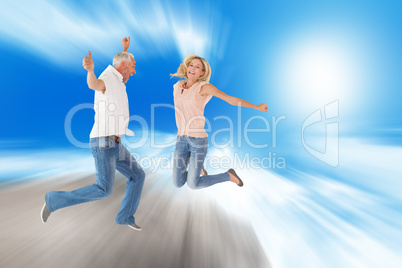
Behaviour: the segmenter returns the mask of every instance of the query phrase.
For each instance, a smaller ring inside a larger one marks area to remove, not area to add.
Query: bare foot
[[[203,165],[200,176],[208,175],[207,171],[205,169]]]
[[[242,187],[244,185],[243,182],[233,169],[229,169],[228,172],[230,176],[230,181],[235,183],[236,184],[240,187]]]

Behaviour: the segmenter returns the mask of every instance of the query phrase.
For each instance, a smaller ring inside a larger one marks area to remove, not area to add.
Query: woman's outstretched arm
[[[200,93],[202,95],[208,95],[206,94],[212,95],[221,99],[234,106],[238,106],[247,107],[262,111],[268,112],[268,108],[267,104],[261,102],[258,106],[242,99],[232,96],[231,96],[216,88],[216,87],[211,84],[207,84],[202,86]]]

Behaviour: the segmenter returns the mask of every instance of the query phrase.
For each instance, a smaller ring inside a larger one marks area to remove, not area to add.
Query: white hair
[[[115,54],[113,58],[113,66],[116,68],[120,66],[121,62],[125,61],[128,65],[131,61],[131,59],[134,59],[134,57],[131,53],[125,52],[121,52],[116,54]]]

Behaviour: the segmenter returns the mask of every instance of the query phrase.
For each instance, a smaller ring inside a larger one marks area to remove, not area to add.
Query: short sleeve
[[[199,88],[197,90],[197,94],[203,101],[203,105],[204,105],[210,101],[212,97],[212,95],[208,94],[204,96],[201,96],[200,93],[201,90],[203,85],[211,84],[209,82],[203,81],[201,82],[200,83]]]
[[[103,72],[99,77],[99,79],[103,81],[105,85],[106,89],[105,93],[109,93],[114,89],[113,84],[114,83],[113,79],[113,75],[109,73],[104,74]]]
[[[197,93],[199,94],[203,85],[209,84],[209,82],[203,81],[198,83],[201,83],[199,85],[199,89],[198,87]]]

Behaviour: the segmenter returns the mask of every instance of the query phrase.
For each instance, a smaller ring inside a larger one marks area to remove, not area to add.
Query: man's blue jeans
[[[94,157],[96,169],[96,184],[87,186],[73,191],[55,191],[47,193],[45,198],[48,209],[52,212],[65,207],[109,197],[112,193],[114,182],[116,169],[128,179],[126,189],[125,195],[116,219],[116,224],[133,224],[135,220],[133,215],[136,211],[139,204],[141,194],[145,178],[145,174],[143,170],[134,158],[123,145],[108,137],[90,138],[90,145],[91,151]]]
[[[177,136],[173,165],[173,182],[176,187],[182,187],[186,182],[190,188],[195,189],[204,188],[222,182],[229,181],[230,177],[229,172],[213,175],[200,176],[206,154],[207,154],[208,142],[207,138],[198,138],[186,136]]]

